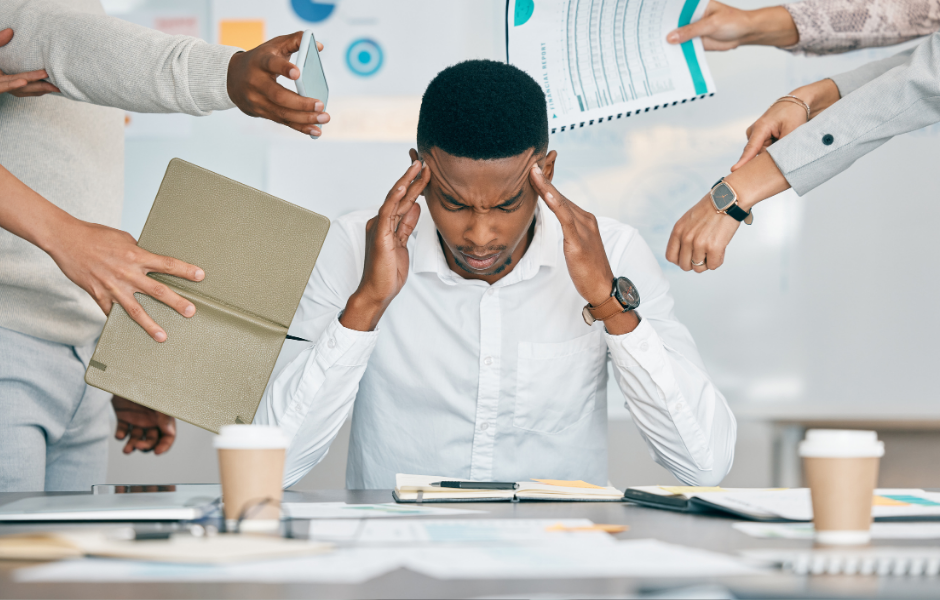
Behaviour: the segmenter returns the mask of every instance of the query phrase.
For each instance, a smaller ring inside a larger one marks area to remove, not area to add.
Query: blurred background
[[[887,445],[880,483],[895,487],[940,487],[940,412],[936,339],[940,331],[936,247],[940,184],[937,172],[940,129],[936,126],[892,140],[836,178],[801,198],[791,191],[756,206],[754,226],[739,229],[721,269],[701,275],[683,272],[662,258],[672,225],[740,156],[747,128],[775,99],[802,85],[900,51],[906,45],[822,58],[794,56],[773,48],[751,47],[707,56],[718,93],[705,100],[551,136],[550,146],[558,152],[556,187],[585,209],[638,227],[658,258],[672,286],[678,318],[690,328],[713,379],[726,396],[740,423],[735,463],[725,486],[799,485],[801,476],[794,448],[807,426],[875,428]],[[138,236],[170,159],[176,156],[332,218],[353,210],[377,206],[409,163],[407,152],[414,143],[421,94],[433,75],[448,65],[471,58],[505,59],[505,0],[335,0],[103,0],[108,14],[170,33],[200,36],[210,42],[251,48],[272,37],[309,28],[326,47],[322,57],[330,88],[328,111],[332,117],[320,141],[232,110],[207,116],[127,114],[124,229]],[[218,481],[217,465],[209,433],[181,422],[176,446],[165,456],[121,455],[121,442],[113,443],[108,483],[177,483]],[[624,406],[620,390],[612,383],[609,393],[610,480],[617,486],[673,483],[672,475],[654,463]],[[297,485],[298,489],[344,488],[348,422],[325,460]],[[774,3],[744,0],[730,3],[743,9]]]

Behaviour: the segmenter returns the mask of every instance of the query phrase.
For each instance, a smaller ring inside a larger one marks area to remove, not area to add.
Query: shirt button
[[[639,349],[644,352],[646,352],[649,348],[649,344],[645,341],[639,345]]]
[[[676,411],[677,410],[683,410],[685,409],[685,405],[684,402],[680,401],[675,404]]]
[[[483,359],[483,364],[488,366],[491,365],[493,361],[492,357],[488,356]]]
[[[488,423],[483,423],[480,427],[481,431],[486,431],[489,427]]]
[[[328,340],[327,344],[330,349],[334,348],[336,344],[335,345],[335,340],[331,338],[331,339]]]
[[[827,146],[832,145],[834,141],[834,137],[830,134],[825,134],[822,138],[822,143]]]
[[[486,292],[487,297],[488,296],[492,296],[494,292],[494,290],[491,286]]]

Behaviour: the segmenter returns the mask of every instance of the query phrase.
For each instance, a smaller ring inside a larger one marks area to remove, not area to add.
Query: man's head
[[[449,263],[465,276],[493,282],[509,272],[525,252],[538,197],[528,178],[534,162],[539,164],[546,179],[552,178],[555,152],[547,154],[548,128],[545,97],[539,85],[528,75],[515,67],[494,61],[474,60],[457,64],[442,71],[430,83],[423,97],[418,124],[418,152],[412,151],[412,158],[422,158],[431,170],[431,179],[424,192],[431,215],[444,242]]]

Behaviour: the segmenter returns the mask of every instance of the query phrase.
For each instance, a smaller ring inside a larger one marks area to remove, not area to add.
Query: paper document
[[[813,540],[815,531],[812,523],[773,523],[741,522],[732,524],[735,529],[751,537],[769,539],[798,539]],[[872,523],[871,531],[872,539],[911,539],[915,540],[940,539],[940,523],[924,523],[920,522],[902,523],[882,523]]]
[[[423,519],[419,520],[314,521],[310,524],[310,539],[319,541],[352,542],[364,544],[418,545],[436,543],[505,544],[534,543],[540,544],[580,542],[602,545],[614,544],[616,538],[602,531],[591,529],[593,523],[588,519]]]
[[[773,516],[792,521],[812,521],[813,515],[810,490],[806,488],[784,490],[763,490],[707,493],[704,497],[711,503],[748,513]],[[872,515],[875,519],[940,518],[940,494],[927,492],[920,489],[876,489],[873,501]]]
[[[707,4],[707,0],[662,0],[652,1],[608,0],[604,3],[578,0],[509,0],[507,15],[507,48],[508,62],[524,70],[540,83],[546,95],[550,132],[555,133],[672,106],[714,94],[715,87],[706,62],[700,38],[679,45],[668,44],[665,39],[668,31],[699,19]]]
[[[486,511],[477,510],[442,508],[411,505],[401,505],[393,503],[383,504],[348,504],[341,502],[329,502],[325,503],[282,503],[283,516],[298,519],[350,519],[431,516],[443,517],[464,514],[479,514]]]
[[[655,540],[626,540],[604,545],[572,543],[561,544],[465,546],[450,546],[416,549],[408,556],[407,568],[440,579],[528,579],[618,577],[713,577],[761,574],[760,570],[746,565],[737,559],[727,555],[665,543]]]
[[[104,495],[76,494],[25,498],[0,506],[0,522],[7,521],[104,521],[193,520],[201,518],[217,507],[213,504],[217,498],[197,490],[188,492],[172,492]]]

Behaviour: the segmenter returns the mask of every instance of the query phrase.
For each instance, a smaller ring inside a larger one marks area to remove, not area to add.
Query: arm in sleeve
[[[625,397],[626,406],[648,445],[655,461],[671,471],[685,485],[716,486],[732,468],[736,435],[736,421],[723,396],[708,376],[690,333],[675,317],[668,283],[645,241],[634,230],[633,235],[608,247],[613,271],[631,278],[640,294],[641,303],[637,311],[641,318],[639,326],[632,333],[616,336],[605,333],[616,379]]]
[[[230,59],[240,49],[207,43],[197,38],[166,34],[102,14],[81,12],[48,0],[6,0],[0,4],[0,29],[13,27],[14,39],[0,50],[0,69],[8,73],[45,69],[51,82],[69,99],[140,112],[179,112],[199,116],[235,107],[227,93],[227,76]]]
[[[782,49],[799,54],[818,55],[841,53],[863,48],[895,45],[921,36],[928,35],[940,29],[940,0],[805,0],[784,5],[795,23],[799,36],[799,43]]]
[[[261,402],[253,423],[276,425],[291,439],[286,458],[284,486],[288,487],[298,481],[326,456],[329,447],[352,410],[359,384],[377,340],[378,332],[363,332],[346,329],[339,322],[339,316],[347,300],[358,284],[362,269],[364,245],[353,241],[358,238],[339,221],[331,229],[310,279],[291,327],[291,334],[311,341],[281,370],[273,374]]]
[[[788,182],[798,194],[802,195],[850,167],[857,159],[879,147],[893,137],[940,121],[940,33],[935,33],[914,50],[903,64],[897,66],[842,98],[818,116],[768,148],[768,152]]]

